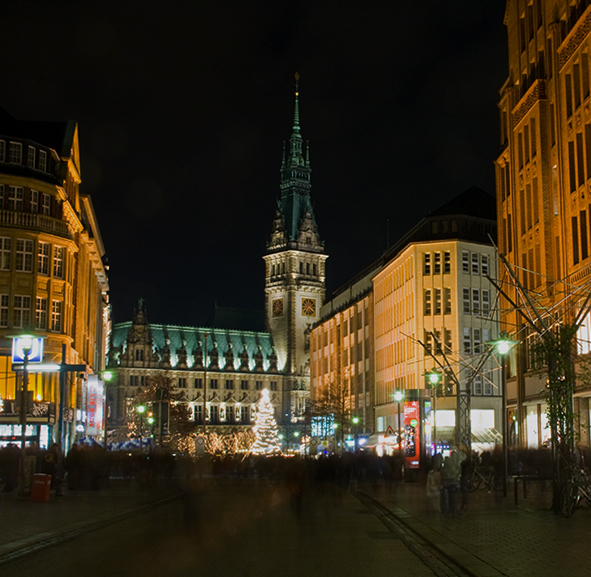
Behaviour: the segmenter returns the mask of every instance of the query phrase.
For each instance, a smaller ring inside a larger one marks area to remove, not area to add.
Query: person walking
[[[450,454],[444,458],[441,470],[441,512],[444,517],[454,517],[460,515],[461,501],[461,486],[462,464],[467,458],[466,453],[454,445],[452,445]]]

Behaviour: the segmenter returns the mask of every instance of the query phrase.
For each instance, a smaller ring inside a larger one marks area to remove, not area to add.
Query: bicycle
[[[591,506],[591,479],[585,469],[578,469],[573,472],[569,481],[567,481],[561,491],[559,499],[559,511],[562,516],[569,517],[572,515],[583,499]]]
[[[481,487],[483,488],[488,488],[489,492],[500,490],[502,486],[501,482],[494,468],[495,467],[482,467],[474,466],[469,471],[465,479],[465,487],[466,491],[471,492],[475,491]]]

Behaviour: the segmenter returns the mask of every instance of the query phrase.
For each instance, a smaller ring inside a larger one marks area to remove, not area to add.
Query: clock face
[[[302,298],[302,315],[307,316],[316,316],[316,303],[315,299],[309,298]]]
[[[274,299],[272,302],[272,313],[273,317],[279,317],[283,315],[283,299]]]

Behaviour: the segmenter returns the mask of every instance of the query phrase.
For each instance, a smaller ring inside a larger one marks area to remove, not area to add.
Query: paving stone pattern
[[[406,513],[430,528],[452,543],[459,546],[503,574],[512,577],[555,577],[562,574],[571,577],[591,575],[591,564],[586,554],[590,550],[589,531],[591,524],[591,508],[585,505],[576,510],[573,516],[567,519],[557,515],[550,509],[551,499],[550,488],[535,486],[529,488],[528,499],[519,498],[519,504],[515,506],[512,490],[506,499],[499,493],[489,493],[482,491],[467,495],[466,507],[459,518],[449,519],[442,518],[435,503],[426,497],[424,488],[417,484],[401,484],[392,492],[386,492],[382,489],[375,490],[373,495],[394,512],[402,515]]]

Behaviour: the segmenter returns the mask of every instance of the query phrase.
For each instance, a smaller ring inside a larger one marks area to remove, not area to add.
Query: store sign
[[[39,363],[43,361],[43,338],[39,337],[14,337],[12,345],[12,363],[20,363],[24,362],[25,356],[25,351],[28,351],[27,362],[30,363]]]

